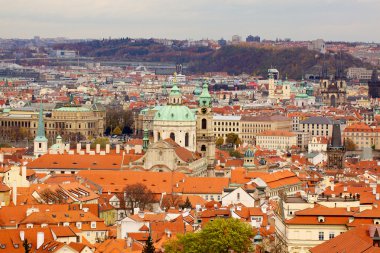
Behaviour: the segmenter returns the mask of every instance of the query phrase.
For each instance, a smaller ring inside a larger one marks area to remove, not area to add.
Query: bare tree
[[[150,204],[154,203],[154,201],[155,201],[153,192],[147,188],[144,184],[138,183],[134,184],[128,185],[123,189],[124,195],[124,200],[126,208],[127,209],[129,209],[131,214],[134,214],[134,208],[140,207],[138,208],[143,209],[144,209]]]

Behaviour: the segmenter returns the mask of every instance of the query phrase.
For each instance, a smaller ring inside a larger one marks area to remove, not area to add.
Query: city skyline
[[[262,39],[290,38],[294,40],[310,40],[322,38],[328,41],[349,41],[380,42],[380,35],[374,33],[379,19],[376,12],[380,6],[380,2],[373,0],[328,0],[308,2],[298,0],[282,1],[273,0],[269,2],[258,0],[216,1],[212,0],[206,1],[197,0],[180,4],[176,1],[170,0],[153,1],[149,0],[135,2],[118,0],[110,2],[99,0],[64,1],[58,0],[53,2],[39,0],[31,2],[15,1],[4,3],[0,11],[0,38],[30,38],[34,36],[49,37],[62,37],[84,39],[89,38],[96,39],[112,37],[187,39],[218,39],[222,38],[229,39],[236,34],[244,38],[248,35],[259,35]]]

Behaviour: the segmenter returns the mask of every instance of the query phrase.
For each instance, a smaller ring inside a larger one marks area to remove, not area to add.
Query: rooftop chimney
[[[118,143],[116,146],[116,154],[119,154],[120,152],[120,146]]]
[[[17,206],[17,184],[15,181],[13,184],[12,196],[12,200],[15,206],[16,204]]]
[[[81,143],[77,143],[77,153],[80,153],[81,149]]]
[[[106,144],[106,150],[105,151],[107,154],[110,153],[110,144]]]
[[[96,144],[96,153],[100,153],[100,144]]]
[[[86,153],[89,153],[91,148],[91,144],[87,143],[86,146]]]
[[[26,167],[24,164],[21,168],[22,179],[26,179],[26,175],[27,175],[26,171]]]

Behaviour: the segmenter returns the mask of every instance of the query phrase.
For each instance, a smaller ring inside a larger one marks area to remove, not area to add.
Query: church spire
[[[374,82],[378,82],[379,80],[378,76],[378,72],[377,69],[374,69],[372,72],[371,81]]]
[[[34,140],[34,154],[37,158],[38,157],[47,153],[48,149],[48,141],[45,135],[44,123],[43,116],[43,110],[42,103],[41,101],[40,108],[38,122],[37,131],[36,136]]]
[[[40,103],[40,108],[38,121],[38,125],[36,139],[41,140],[47,140],[45,134],[44,124],[43,115],[43,110],[42,103]]]
[[[322,65],[321,78],[324,79],[328,79],[328,72],[326,64],[325,54],[324,56]]]
[[[344,72],[342,56],[342,52],[340,50],[339,56],[339,60],[337,60],[336,69],[335,79],[344,79]]]

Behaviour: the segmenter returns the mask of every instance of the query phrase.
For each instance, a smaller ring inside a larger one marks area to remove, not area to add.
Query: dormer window
[[[323,216],[318,216],[318,222],[321,223],[325,222],[325,217]]]
[[[92,229],[96,228],[96,222],[91,222],[91,228],[94,228]]]

